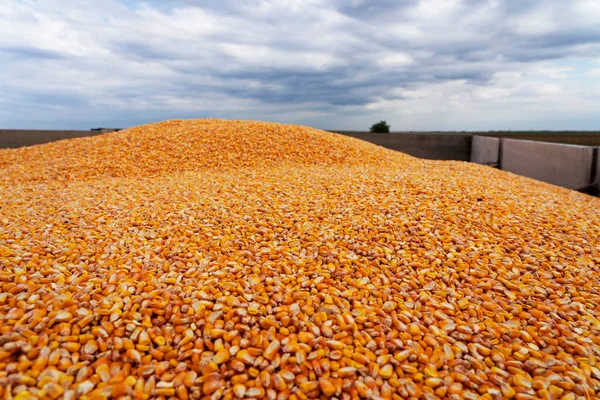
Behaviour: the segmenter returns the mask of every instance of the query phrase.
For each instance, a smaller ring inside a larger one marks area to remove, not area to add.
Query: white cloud
[[[537,9],[533,11],[522,15],[512,21],[511,25],[515,32],[520,35],[539,35],[548,34],[554,32],[558,27],[559,22],[555,19],[550,10],[546,9]]]
[[[404,53],[400,53],[394,52],[396,53],[383,54],[377,58],[376,62],[380,65],[387,67],[395,67],[410,65],[413,61],[412,57],[408,54]]]

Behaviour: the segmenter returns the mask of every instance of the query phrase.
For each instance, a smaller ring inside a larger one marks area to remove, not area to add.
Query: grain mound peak
[[[28,180],[68,180],[98,176],[124,177],[133,174],[141,176],[208,169],[223,170],[242,169],[293,164],[305,165],[372,164],[389,157],[388,151],[358,140],[307,127],[252,121],[227,121],[215,119],[197,120],[174,120],[144,125],[120,131],[93,137],[79,138],[13,150],[5,150],[3,168],[10,170],[28,165],[30,171],[21,178]]]

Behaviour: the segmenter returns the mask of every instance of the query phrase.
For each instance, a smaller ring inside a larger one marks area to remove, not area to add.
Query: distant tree
[[[375,124],[371,126],[370,131],[370,132],[377,133],[389,133],[390,131],[390,126],[385,122],[387,121],[379,121],[381,122]]]

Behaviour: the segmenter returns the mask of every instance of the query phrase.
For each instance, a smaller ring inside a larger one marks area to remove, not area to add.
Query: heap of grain
[[[110,134],[0,152],[0,394],[7,398],[231,398],[300,399],[311,398],[517,398],[589,399],[600,394],[600,320],[600,200],[489,168],[465,163],[420,160],[349,138],[304,127],[252,122],[200,120],[157,123]]]

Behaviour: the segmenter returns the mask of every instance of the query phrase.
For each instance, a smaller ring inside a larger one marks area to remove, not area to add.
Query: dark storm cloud
[[[161,48],[144,43],[136,42],[129,42],[126,41],[115,43],[113,47],[116,53],[124,57],[132,58],[138,60],[169,60],[173,59],[174,54],[170,53],[168,48]]]
[[[568,49],[570,47],[588,44],[600,44],[600,29],[591,29],[587,30],[567,30],[560,32],[542,35],[538,37],[534,37],[527,40],[526,46],[530,48],[540,48],[545,49],[549,48],[564,49]]]
[[[60,59],[64,57],[61,53],[53,51],[49,51],[32,47],[0,46],[0,57],[10,57],[26,59],[30,60],[41,59]]]
[[[415,6],[418,2],[418,0],[397,1],[398,0],[362,0],[360,1],[352,1],[348,2],[344,1],[339,1],[339,11],[343,14],[359,20],[368,19],[377,19],[391,14],[391,13]]]
[[[235,85],[228,86],[204,84],[191,84],[185,79],[178,83],[177,91],[188,91],[200,94],[213,93],[223,93],[236,98],[257,99],[267,103],[284,104],[319,103],[320,108],[325,104],[333,106],[364,105],[373,99],[369,92],[381,91],[381,88],[375,88],[370,82],[358,82],[342,83],[336,82],[337,77],[343,76],[343,70],[334,70],[323,73],[285,70],[268,72],[264,71],[225,73],[214,72],[214,76],[230,82],[236,82]],[[253,82],[268,82],[267,86],[263,87],[254,85]]]

